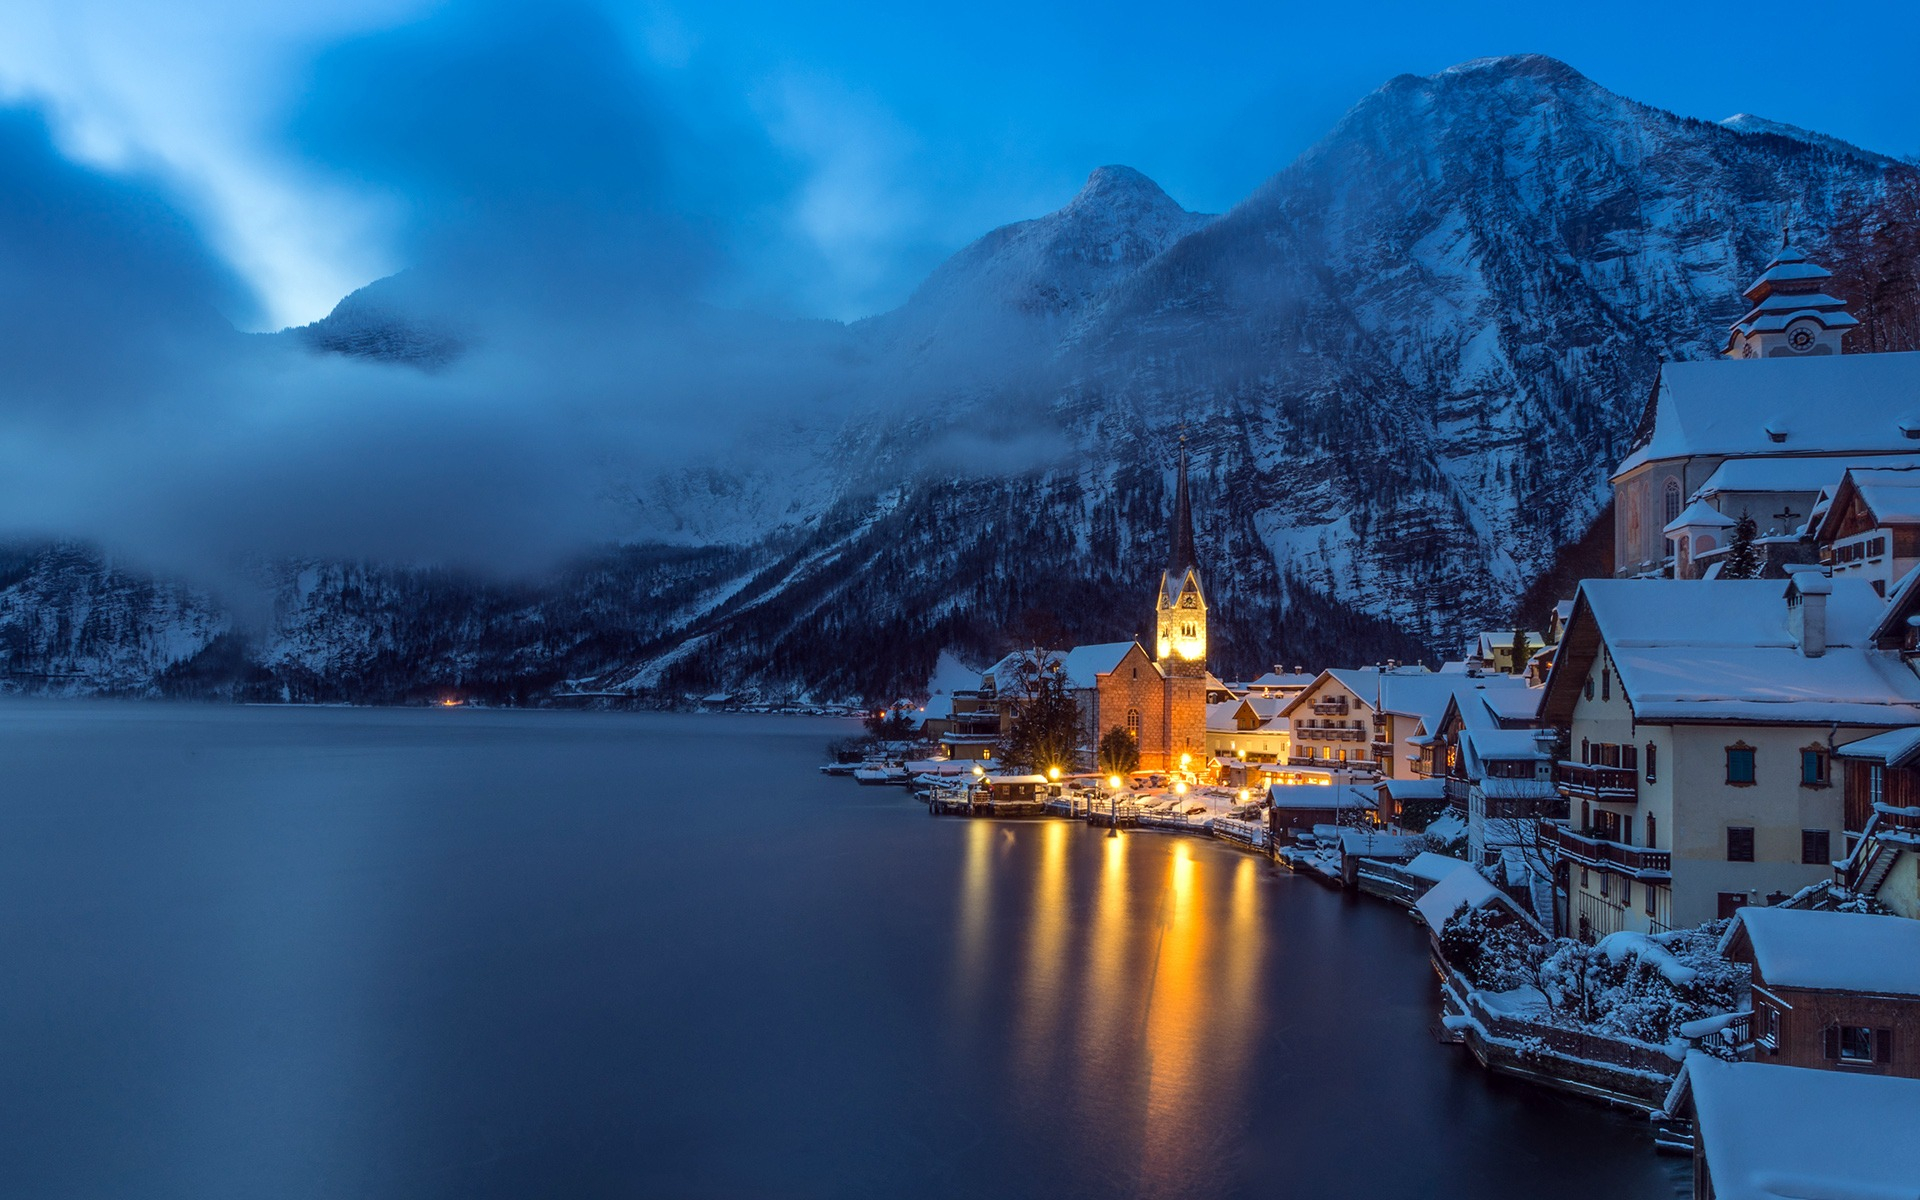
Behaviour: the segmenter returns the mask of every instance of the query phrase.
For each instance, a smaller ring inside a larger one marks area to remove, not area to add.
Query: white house
[[[1588,580],[1582,585],[1542,701],[1543,720],[1567,731],[1570,757],[1556,766],[1556,781],[1570,805],[1568,822],[1551,826],[1566,927],[1602,935],[1619,929],[1652,930],[1694,925],[1827,878],[1844,851],[1842,799],[1831,760],[1836,748],[1871,734],[1920,722],[1920,678],[1871,639],[1886,606],[1862,580],[1828,580],[1815,570],[1786,581]]]

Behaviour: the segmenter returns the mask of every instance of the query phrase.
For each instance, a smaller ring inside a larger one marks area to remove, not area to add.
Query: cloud
[[[155,183],[138,175],[112,176],[76,165],[56,151],[45,119],[32,109],[0,109],[0,321],[0,361],[5,361],[4,411],[15,422],[89,425],[138,401],[155,374],[188,370],[230,331],[223,313],[245,316],[256,302],[247,289],[203,243],[190,222],[164,199]]]

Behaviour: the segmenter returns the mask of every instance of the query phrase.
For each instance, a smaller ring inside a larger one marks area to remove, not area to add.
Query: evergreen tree
[[[1532,652],[1532,641],[1523,623],[1517,623],[1512,635],[1511,673],[1517,675],[1524,673]]]
[[[1013,718],[1002,748],[1002,756],[1009,765],[1029,770],[1044,771],[1056,767],[1064,771],[1073,768],[1079,739],[1079,708],[1067,685],[1060,662],[1050,655],[1036,652],[1025,655],[1014,667],[1015,700]]]
[[[1115,726],[1102,736],[1099,745],[1099,766],[1101,771],[1108,774],[1126,775],[1138,769],[1140,758],[1138,742],[1132,732],[1120,726]]]
[[[1748,512],[1744,510],[1734,530],[1732,541],[1724,558],[1720,578],[1734,580],[1759,579],[1763,564],[1760,550],[1756,543],[1758,533],[1757,524]]]

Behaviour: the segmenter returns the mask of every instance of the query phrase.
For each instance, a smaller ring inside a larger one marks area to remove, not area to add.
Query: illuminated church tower
[[[1156,661],[1165,684],[1165,741],[1169,767],[1179,767],[1182,754],[1191,755],[1191,767],[1203,771],[1206,762],[1207,608],[1199,577],[1187,477],[1187,455],[1183,434],[1171,521],[1171,559],[1162,580],[1156,606]]]

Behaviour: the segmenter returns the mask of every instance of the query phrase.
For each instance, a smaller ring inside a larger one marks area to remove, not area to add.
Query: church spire
[[[1170,534],[1170,559],[1167,574],[1174,587],[1178,587],[1188,570],[1198,568],[1187,476],[1187,458],[1185,431],[1180,434],[1180,449]]]

